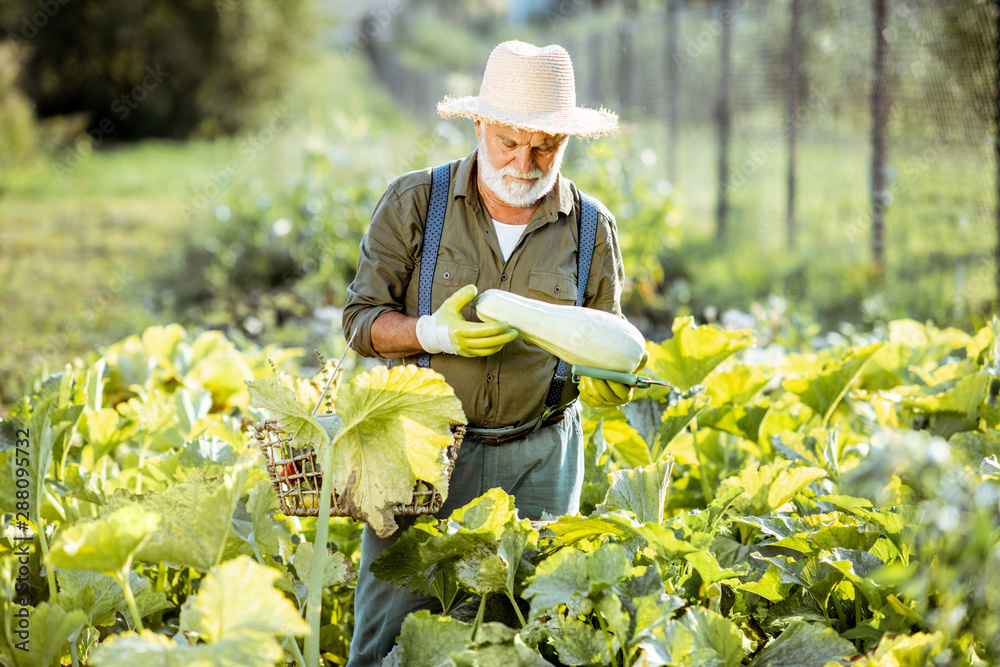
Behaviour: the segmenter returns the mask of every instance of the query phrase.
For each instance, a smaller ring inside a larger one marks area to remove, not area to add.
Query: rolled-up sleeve
[[[371,325],[378,317],[387,312],[404,312],[406,291],[415,266],[415,257],[421,241],[420,226],[413,197],[400,197],[398,181],[390,185],[375,207],[369,229],[361,242],[357,273],[347,292],[347,300],[343,312],[344,332],[349,341],[353,337],[352,349],[363,356],[378,357],[371,340]]]

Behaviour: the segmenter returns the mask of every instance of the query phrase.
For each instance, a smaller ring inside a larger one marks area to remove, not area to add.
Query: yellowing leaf
[[[116,510],[104,517],[75,524],[62,532],[53,546],[50,556],[53,564],[56,568],[67,570],[87,570],[104,573],[116,573],[121,572],[131,556],[142,546],[156,529],[160,519],[156,514],[136,505],[129,505]]]
[[[355,518],[367,521],[379,536],[387,536],[395,530],[394,512],[397,505],[411,502],[413,489],[418,479],[435,486],[443,495],[447,496],[445,451],[453,442],[450,425],[467,422],[461,404],[441,375],[432,370],[406,365],[388,369],[379,365],[340,389],[334,405],[344,422],[331,444],[332,467],[324,468],[324,474],[332,475],[332,483],[344,504],[354,509]],[[320,459],[327,462],[326,447],[319,447]]]
[[[208,643],[243,638],[250,642],[279,635],[302,635],[309,629],[290,601],[273,587],[280,574],[277,570],[260,565],[246,556],[239,556],[212,569],[202,582],[197,595],[189,599],[182,609],[181,628],[195,634]],[[272,641],[266,648],[273,661],[281,657],[281,651]]]
[[[292,438],[293,444],[297,447],[312,447],[318,450],[329,442],[330,436],[317,419],[311,413],[311,409],[298,402],[295,392],[272,379],[257,379],[248,384],[252,406],[267,410],[277,421],[280,428]]]
[[[99,667],[183,667],[193,665],[209,665],[221,667],[270,667],[282,658],[283,653],[274,636],[303,635],[309,630],[290,601],[274,588],[273,583],[280,576],[277,570],[260,565],[243,555],[213,569],[203,580],[198,595],[189,597],[181,612],[181,627],[189,637],[198,637],[203,643],[178,642],[148,630],[138,634],[131,632],[116,635],[94,650],[90,662]]]
[[[844,354],[840,360],[827,364],[820,372],[786,380],[782,383],[785,389],[797,395],[802,402],[817,412],[823,419],[825,423],[848,390],[860,374],[873,355],[882,347],[884,343],[877,343],[865,347],[853,349]]]
[[[822,469],[811,467],[791,467],[792,463],[786,460],[760,467],[756,462],[750,464],[737,475],[724,480],[720,486],[719,494],[726,490],[742,487],[747,491],[738,497],[734,503],[734,508],[738,514],[746,516],[760,516],[777,509],[789,501],[804,487],[828,474]]]
[[[658,378],[667,380],[683,391],[703,382],[720,363],[736,352],[751,345],[754,339],[749,331],[728,332],[714,325],[694,326],[692,317],[681,317],[674,320],[672,338],[659,345],[649,345],[650,358],[646,367]]]

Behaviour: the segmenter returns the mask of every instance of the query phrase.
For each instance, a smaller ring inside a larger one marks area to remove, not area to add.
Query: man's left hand
[[[579,388],[580,399],[595,408],[604,408],[621,406],[632,400],[633,388],[625,384],[588,377],[580,377]]]

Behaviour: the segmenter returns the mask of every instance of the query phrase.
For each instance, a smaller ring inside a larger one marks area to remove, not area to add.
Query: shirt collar
[[[555,221],[560,213],[568,216],[572,213],[574,206],[574,198],[570,182],[560,174],[553,189],[543,198],[541,204],[534,214],[533,219],[548,222]],[[477,176],[477,149],[460,161],[456,171],[453,191],[453,198],[463,197],[474,210],[479,207],[479,199]]]

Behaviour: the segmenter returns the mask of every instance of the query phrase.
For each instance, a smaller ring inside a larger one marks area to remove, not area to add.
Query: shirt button
[[[557,286],[554,287],[554,292],[557,293],[557,294],[561,292],[561,287],[557,285]]]
[[[487,382],[491,382],[494,380],[494,376],[492,374],[488,374],[486,378]]]
[[[448,279],[450,278],[450,272],[445,272],[442,277],[447,280]]]
[[[506,273],[503,273],[501,276],[501,281],[507,281],[508,277]]]
[[[484,421],[483,424],[483,428],[487,428],[489,427],[489,423],[488,421]]]

